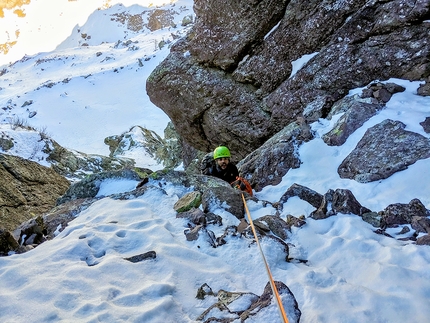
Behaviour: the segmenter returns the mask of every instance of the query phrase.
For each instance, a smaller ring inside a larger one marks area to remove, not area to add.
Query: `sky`
[[[99,200],[77,215],[67,228],[51,240],[26,253],[0,258],[0,322],[195,322],[197,317],[218,300],[208,295],[203,301],[196,298],[198,288],[206,283],[216,292],[220,290],[262,294],[268,279],[258,248],[250,239],[229,236],[225,245],[213,248],[202,233],[196,241],[187,241],[183,231],[187,229],[187,221],[177,217],[173,207],[177,200],[192,189],[151,179],[149,191],[136,199],[114,200],[108,194],[131,191],[137,186],[137,181],[107,180],[101,184],[98,194]],[[80,22],[83,30],[91,25],[91,34],[100,35],[108,27],[90,22],[102,18],[96,13],[69,22],[69,32],[52,44],[52,49],[42,48],[25,61],[6,66],[8,72],[0,78],[0,127],[0,135],[14,138],[15,147],[6,152],[49,165],[37,142],[38,132],[12,127],[10,121],[18,117],[24,119],[32,126],[45,129],[52,138],[67,148],[88,153],[107,154],[109,148],[102,142],[106,136],[122,133],[135,125],[145,126],[161,134],[169,119],[146,96],[144,81],[153,69],[168,53],[168,46],[160,50],[154,46],[154,40],[168,39],[172,29],[131,36],[139,48],[133,51],[112,46],[117,41],[82,48],[75,46],[71,30]],[[274,279],[287,285],[298,301],[302,323],[349,322],[426,322],[430,314],[430,248],[376,234],[375,229],[356,215],[338,214],[323,220],[314,220],[309,217],[314,208],[298,198],[291,198],[284,205],[281,217],[306,215],[306,224],[289,232],[290,257],[309,260],[306,264],[295,261],[287,262],[281,245],[270,239],[261,239],[261,245]],[[384,180],[365,184],[338,177],[337,167],[355,146],[368,128],[388,118],[403,121],[408,129],[429,138],[419,125],[429,114],[430,98],[417,96],[416,91],[420,83],[391,79],[406,88],[405,92],[395,94],[384,109],[353,133],[343,146],[335,147],[326,146],[320,137],[331,129],[338,116],[332,120],[321,119],[311,125],[317,137],[299,148],[301,167],[287,172],[280,184],[267,187],[254,195],[259,199],[276,202],[293,183],[304,185],[323,195],[330,189],[350,189],[361,204],[374,211],[382,210],[392,203],[407,203],[416,197],[430,210],[430,159],[421,160]],[[238,225],[239,221],[228,212],[214,205],[210,211],[223,217],[223,226],[207,225],[219,237],[229,225]],[[281,322],[276,305],[272,304],[246,322]],[[252,219],[275,214],[275,210],[261,202],[247,201]],[[143,152],[130,151],[137,165],[155,170],[163,168]],[[156,251],[156,259],[133,263],[123,259],[150,251]],[[403,226],[386,231],[397,238],[409,237],[414,231],[400,235]],[[310,55],[294,63],[296,71],[309,59]],[[292,320],[291,309],[286,302],[287,316]],[[138,59],[151,57],[140,67]],[[178,1],[191,9],[191,1]],[[353,89],[349,95],[360,93],[362,89]],[[48,82],[56,83],[51,87],[40,87]],[[32,100],[32,104],[21,107],[25,102]],[[32,111],[38,112],[30,119]],[[239,301],[237,307],[245,305]]]

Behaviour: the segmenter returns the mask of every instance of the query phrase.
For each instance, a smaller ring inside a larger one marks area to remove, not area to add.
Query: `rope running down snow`
[[[283,323],[288,323],[288,320],[282,303],[276,286],[274,281],[269,267],[263,252],[257,236],[256,231],[247,206],[245,198],[243,192],[242,194],[242,198],[247,215],[257,244],[259,248],[261,256],[262,256],[269,279],[273,294],[274,294],[276,299],[281,318],[283,319]]]

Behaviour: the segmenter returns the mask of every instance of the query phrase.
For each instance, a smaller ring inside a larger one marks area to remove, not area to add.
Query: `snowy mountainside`
[[[107,10],[97,10],[92,14],[84,25],[80,26],[76,25],[69,37],[56,47],[57,50],[80,46],[96,46],[105,43],[114,43],[127,40],[133,38],[138,35],[147,35],[156,30],[165,27],[173,32],[175,27],[182,24],[186,17],[192,19],[194,15],[191,9],[179,3],[175,3],[159,8],[146,8],[139,5],[133,5],[127,8],[120,4],[113,6]]]
[[[169,47],[175,39],[184,35],[189,28],[181,26],[183,17],[193,15],[192,8],[188,6],[182,6],[180,1],[169,6],[169,12],[174,22],[172,26],[152,31],[145,27],[137,31],[130,31],[125,24],[120,24],[111,18],[115,15],[134,16],[138,12],[148,13],[147,8],[136,5],[127,8],[120,5],[114,6],[106,10],[96,10],[82,27],[75,27],[82,33],[86,32],[92,38],[84,40],[88,46],[82,46],[73,33],[55,51],[28,56],[12,64],[0,68],[0,123],[10,123],[17,119],[25,120],[33,127],[38,129],[43,128],[53,139],[66,148],[79,150],[86,153],[109,155],[109,149],[103,142],[106,137],[128,131],[132,126],[140,125],[162,135],[169,118],[159,109],[152,104],[146,94],[145,87],[146,78],[168,53]],[[75,125],[75,118],[80,118],[79,130]],[[162,122],[153,123],[154,119]]]

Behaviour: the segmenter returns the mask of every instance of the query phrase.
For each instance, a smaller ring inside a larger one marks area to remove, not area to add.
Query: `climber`
[[[212,157],[211,154],[206,155],[202,162],[201,171],[203,175],[208,175],[217,177],[231,183],[236,180],[239,175],[237,167],[230,161],[231,155],[229,149],[225,146],[218,146],[214,151]]]
[[[207,154],[203,159],[201,165],[201,171],[203,175],[208,175],[217,177],[223,180],[228,182],[234,188],[246,192],[251,196],[253,196],[252,188],[249,182],[244,178],[239,176],[238,168],[230,161],[231,154],[229,150],[226,146],[220,146],[215,149],[213,153]]]

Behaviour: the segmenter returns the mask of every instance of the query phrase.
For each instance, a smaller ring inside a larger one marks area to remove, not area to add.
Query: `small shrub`
[[[11,123],[11,126],[13,130],[16,130],[18,128],[30,128],[27,120],[19,117],[14,117]]]
[[[38,129],[39,134],[41,139],[39,140],[42,141],[48,139],[49,139],[50,136],[47,131],[47,127],[45,126],[43,127]]]

